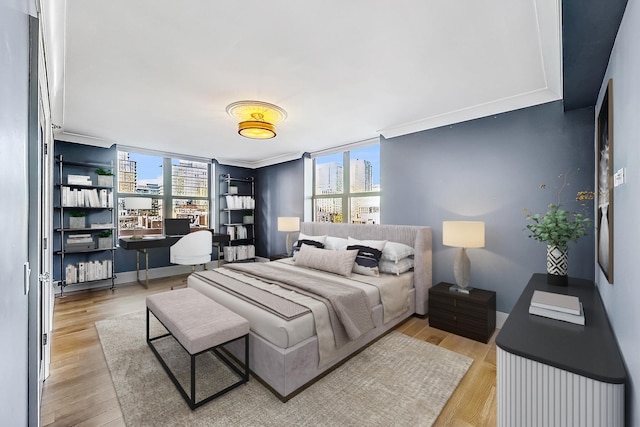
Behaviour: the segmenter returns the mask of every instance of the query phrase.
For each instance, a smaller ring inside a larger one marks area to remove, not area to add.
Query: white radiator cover
[[[605,426],[609,427],[624,426],[624,384],[605,383],[512,354],[497,346],[498,427],[530,427],[537,426],[550,427],[554,426],[563,427],[596,427]]]

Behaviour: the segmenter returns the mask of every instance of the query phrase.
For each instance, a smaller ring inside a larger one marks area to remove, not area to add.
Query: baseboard
[[[171,265],[169,266],[161,267],[149,269],[149,280],[185,274],[189,274],[192,270],[192,266],[180,265]],[[104,280],[95,282],[79,283],[66,286],[64,292],[72,292],[92,289],[109,288],[111,284],[110,280]],[[132,283],[137,283],[137,275],[136,271],[128,271],[124,272],[117,272],[114,282],[115,286]],[[212,269],[217,267],[216,260],[206,264],[206,269]],[[60,294],[60,288],[56,283],[54,286],[54,294]],[[145,281],[145,272],[143,269],[140,273],[140,280]],[[202,266],[197,266],[195,270],[202,270]]]
[[[501,329],[506,321],[509,314],[504,312],[496,311],[496,328]]]

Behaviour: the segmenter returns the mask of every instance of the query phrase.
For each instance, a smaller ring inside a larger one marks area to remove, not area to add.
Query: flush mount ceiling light
[[[286,119],[287,115],[286,111],[276,105],[260,101],[238,101],[227,106],[226,110],[229,115],[239,120],[238,129],[238,133],[242,136],[254,139],[268,139],[276,136],[276,131],[275,124]]]

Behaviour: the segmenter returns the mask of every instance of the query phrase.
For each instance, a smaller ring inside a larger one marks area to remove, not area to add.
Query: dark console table
[[[529,425],[580,425],[582,420],[588,419],[593,425],[624,426],[624,386],[627,380],[625,367],[598,291],[594,283],[589,280],[570,278],[567,287],[548,285],[544,274],[534,274],[521,295],[496,338],[497,351],[498,419],[498,426]],[[584,326],[529,314],[528,310],[534,290],[577,296],[583,305],[585,320]]]

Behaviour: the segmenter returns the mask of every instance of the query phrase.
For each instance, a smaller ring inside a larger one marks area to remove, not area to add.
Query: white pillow
[[[385,273],[398,275],[408,271],[414,267],[414,259],[409,257],[398,260],[397,262],[391,261],[381,260],[379,263],[379,270],[381,273]]]
[[[383,260],[397,262],[402,259],[415,254],[414,248],[410,246],[401,243],[388,241],[383,250],[381,259]]]
[[[348,240],[344,238],[337,237],[331,236],[327,236],[325,242],[325,249],[336,250],[341,250],[346,249],[348,242]]]
[[[358,255],[353,266],[353,272],[370,276],[379,276],[379,271],[378,264],[382,255],[382,251],[386,244],[386,241],[366,240],[359,240],[348,237],[347,250],[358,249]]]
[[[355,259],[358,254],[358,250],[332,250],[320,249],[309,245],[303,244],[299,250],[298,255],[294,261],[295,265],[311,268],[345,276],[350,277],[353,267]]]

